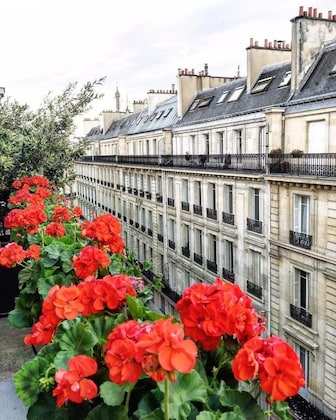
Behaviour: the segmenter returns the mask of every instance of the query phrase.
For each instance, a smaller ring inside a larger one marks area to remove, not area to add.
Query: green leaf
[[[89,325],[91,326],[92,330],[92,334],[95,336],[97,343],[101,344],[105,343],[109,334],[117,324],[117,321],[116,316],[120,315],[118,314],[114,314],[117,315],[113,317],[111,316],[107,316],[106,314],[102,314],[102,316],[98,316],[90,321]]]
[[[67,413],[67,410],[65,406],[58,408],[56,406],[56,399],[52,395],[45,393],[40,394],[38,399],[29,409],[27,415],[27,420],[36,420],[47,419],[47,418],[55,420],[71,420]]]
[[[140,304],[139,300],[129,295],[126,296],[126,300],[128,307],[133,319],[143,319],[143,315],[144,309],[142,305]]]
[[[59,328],[57,335],[59,339],[60,347],[63,350],[77,353],[78,354],[84,354],[92,357],[93,348],[97,343],[97,339],[92,335],[90,326],[82,319],[77,318],[73,320],[63,321]]]
[[[289,410],[289,406],[287,402],[283,401],[274,401],[272,405],[272,409],[275,414],[282,420],[290,420],[293,418],[292,417]]]
[[[125,394],[127,391],[128,385],[122,386],[109,381],[105,381],[100,387],[100,395],[104,401],[104,403],[108,405],[109,406],[118,406],[122,404],[125,398]]]
[[[128,416],[124,411],[124,407],[112,407],[105,404],[100,404],[90,411],[85,420],[109,420],[113,419],[118,420],[128,420]]]
[[[32,325],[32,319],[31,314],[19,308],[16,308],[8,313],[8,320],[11,325],[16,328],[24,328],[31,327]]]
[[[48,369],[49,365],[48,361],[40,358],[36,358],[33,360],[25,363],[18,372],[14,375],[14,382],[16,389],[16,393],[26,406],[31,406],[37,401],[40,391],[41,393],[40,378],[44,376],[45,371]]]
[[[227,388],[220,392],[220,396],[219,400],[223,407],[230,407],[234,409],[238,407],[243,415],[242,419],[251,420],[265,420],[265,413],[261,409],[255,400],[249,392],[235,390]],[[237,409],[233,411],[237,413]]]
[[[138,417],[139,419],[144,420],[164,420],[164,414],[160,408],[156,409],[149,414],[147,415],[143,415],[140,417]]]

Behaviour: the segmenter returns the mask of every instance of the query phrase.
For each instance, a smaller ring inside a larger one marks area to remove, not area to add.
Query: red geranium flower
[[[57,397],[56,407],[60,407],[65,404],[68,400],[76,403],[80,403],[84,400],[94,398],[98,392],[97,386],[93,380],[86,378],[95,374],[98,368],[97,363],[93,358],[83,355],[79,355],[70,359],[68,363],[69,370],[60,369],[55,373],[55,378],[57,385],[52,394]]]
[[[27,256],[27,254],[23,247],[14,242],[10,242],[4,247],[0,248],[0,265],[4,266],[8,268],[12,267],[13,265],[14,264],[22,262]]]
[[[94,274],[97,269],[103,269],[109,265],[110,261],[108,256],[104,250],[88,245],[81,250],[78,256],[73,256],[73,266],[75,270],[75,274],[80,278],[83,279]]]
[[[46,227],[46,229],[45,231],[47,235],[57,237],[61,237],[65,235],[66,234],[66,230],[63,224],[61,223],[50,222]]]

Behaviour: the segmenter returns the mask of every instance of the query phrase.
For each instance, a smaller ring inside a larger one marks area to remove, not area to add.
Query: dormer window
[[[252,89],[251,91],[252,95],[254,93],[258,93],[266,91],[270,84],[273,78],[274,77],[269,77],[267,78],[259,79]]]
[[[167,117],[169,115],[173,108],[169,108],[165,113],[163,116],[163,117]]]
[[[228,96],[229,92],[230,91],[224,91],[221,95],[217,101],[217,104],[219,104],[223,103],[226,97]]]
[[[245,86],[241,86],[237,88],[230,94],[232,95],[228,98],[227,102],[230,102],[238,100],[245,89]]]
[[[291,79],[291,72],[289,71],[287,72],[286,72],[283,78],[278,87],[283,87],[288,85]]]

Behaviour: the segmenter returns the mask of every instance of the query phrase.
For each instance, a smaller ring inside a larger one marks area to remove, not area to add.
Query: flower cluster
[[[200,343],[205,350],[210,351],[215,349],[219,346],[222,336],[226,335],[235,336],[240,344],[244,344],[248,340],[264,331],[264,319],[253,308],[252,301],[248,296],[243,293],[239,286],[229,283],[217,278],[214,284],[210,285],[202,283],[193,285],[184,291],[182,298],[177,304],[176,308],[180,313],[186,332],[191,338]]]
[[[23,266],[19,276],[20,292],[14,309],[9,315],[10,322],[17,327],[32,326],[32,331],[23,338],[26,345],[41,346],[34,359],[24,364],[14,377],[17,394],[29,408],[27,417],[37,420],[43,411],[53,418],[105,418],[136,419],[153,418],[176,419],[217,418],[223,416],[264,420],[271,411],[281,419],[288,419],[288,404],[284,401],[297,393],[304,384],[302,369],[297,355],[291,347],[279,337],[265,337],[265,320],[255,309],[250,298],[236,285],[217,278],[213,284],[199,283],[185,289],[175,308],[176,316],[162,314],[156,307],[153,295],[154,283],[144,285],[141,271],[126,251],[119,221],[110,214],[99,215],[91,220],[84,220],[79,207],[70,208],[44,177],[35,176],[24,178],[13,185],[16,191],[8,200],[11,210],[5,220],[13,241],[0,250],[0,264],[9,267],[19,264]],[[256,395],[263,392],[269,408],[266,413],[259,407]]]
[[[107,275],[101,279],[97,279],[93,277],[89,277],[83,282],[77,285],[65,286],[61,287],[57,285],[50,289],[47,297],[43,302],[42,309],[42,313],[38,320],[32,327],[32,334],[27,334],[24,339],[26,345],[32,345],[49,344],[56,332],[57,327],[63,319],[71,320],[80,315],[88,316],[97,313],[106,309],[113,310],[120,308],[125,302],[127,295],[136,296],[136,292],[132,285],[131,280],[127,275]]]
[[[261,389],[265,392],[270,395],[273,400],[284,400],[290,396],[296,395],[300,387],[304,386],[305,382],[303,377],[302,368],[298,360],[297,355],[291,347],[278,336],[266,338],[255,337],[246,342],[243,348],[239,350],[232,364],[232,368],[236,379],[244,381],[254,379],[258,377],[260,380]]]
[[[176,379],[176,371],[184,374],[188,373],[195,367],[197,354],[197,349],[196,345],[192,340],[184,338],[184,332],[182,326],[176,322],[172,322],[172,319],[158,319],[153,325],[147,322],[141,323],[132,320],[118,326],[113,331],[108,337],[106,357],[106,365],[108,366],[110,379],[117,384],[124,384],[127,382],[136,382],[139,378],[143,371],[150,377],[156,381],[162,381],[168,377],[173,383]]]
[[[98,392],[97,386],[93,380],[86,378],[93,375],[97,372],[98,365],[93,358],[83,355],[79,355],[69,360],[68,365],[68,370],[62,369],[58,370],[55,376],[57,386],[53,391],[52,395],[57,397],[56,407],[60,407],[68,401],[71,401],[79,404],[85,400],[94,398]]]

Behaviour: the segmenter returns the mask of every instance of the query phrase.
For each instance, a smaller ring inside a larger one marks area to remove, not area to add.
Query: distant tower
[[[117,85],[115,94],[116,106],[116,112],[120,112],[120,94],[118,90],[118,86]]]

